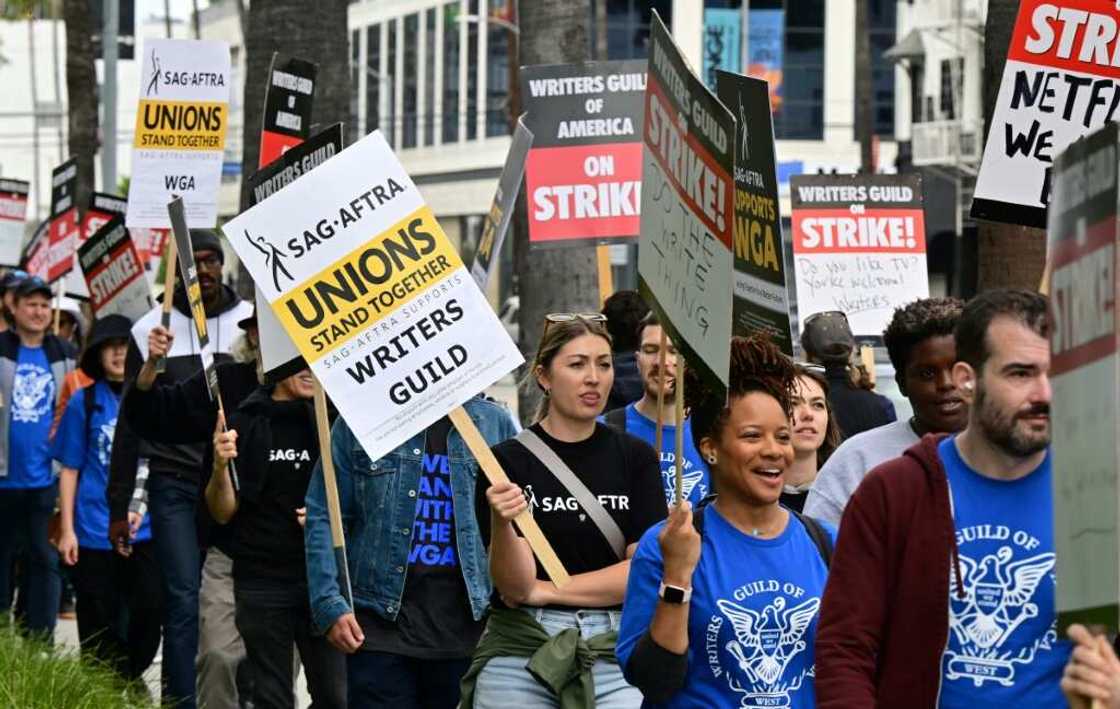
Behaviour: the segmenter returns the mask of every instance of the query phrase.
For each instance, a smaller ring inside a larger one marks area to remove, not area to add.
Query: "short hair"
[[[616,292],[606,299],[601,312],[607,317],[606,330],[610,333],[613,345],[613,351],[618,352],[634,351],[638,348],[637,326],[641,319],[651,310],[636,290],[622,290]]]
[[[1012,318],[1042,337],[1049,339],[1052,325],[1048,299],[1035,291],[1013,289],[996,289],[981,293],[965,305],[955,330],[955,335],[958,360],[968,363],[979,375],[991,353],[987,337],[991,322],[1000,317]]]
[[[728,396],[724,399],[722,389],[717,390],[701,377],[696,367],[686,367],[684,375],[685,382],[684,397],[689,413],[694,444],[699,451],[701,440],[706,437],[716,439],[727,420],[731,401],[756,391],[772,396],[778,402],[788,419],[792,414],[792,397],[797,375],[793,362],[767,337],[760,335],[745,337],[733,337],[731,341]]]
[[[655,311],[650,310],[638,323],[635,333],[636,344],[640,345],[644,329],[651,326],[656,326],[660,327],[660,321]]]
[[[883,333],[883,340],[893,367],[898,374],[902,375],[907,367],[911,352],[920,343],[932,337],[952,336],[960,319],[964,304],[960,299],[951,297],[920,299],[896,309],[890,322]]]

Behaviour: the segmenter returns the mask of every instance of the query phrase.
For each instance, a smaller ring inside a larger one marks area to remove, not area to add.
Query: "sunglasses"
[[[582,320],[588,322],[606,322],[608,317],[603,314],[593,312],[581,313],[563,312],[565,313],[551,313],[544,316],[547,323],[556,323],[571,322],[577,320]]]

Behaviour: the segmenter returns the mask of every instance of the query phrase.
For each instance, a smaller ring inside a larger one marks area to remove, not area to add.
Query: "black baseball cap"
[[[855,347],[855,340],[845,313],[838,311],[825,311],[810,315],[804,322],[802,334],[802,347],[808,355],[827,363],[846,362]]]
[[[23,298],[36,293],[42,293],[49,299],[53,294],[49,285],[45,280],[38,276],[29,276],[15,285],[15,292],[16,298]]]
[[[19,269],[8,270],[0,280],[0,295],[19,284],[30,276],[26,271]]]

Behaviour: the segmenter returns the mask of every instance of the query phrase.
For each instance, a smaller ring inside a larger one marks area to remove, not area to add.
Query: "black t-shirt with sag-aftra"
[[[561,458],[597,499],[622,530],[627,545],[637,543],[646,530],[667,516],[667,510],[657,455],[645,441],[598,423],[592,436],[580,442],[566,442],[554,439],[537,424],[530,428]],[[529,499],[535,519],[569,574],[575,575],[605,568],[619,561],[603,534],[575,498],[539,460],[516,440],[507,440],[492,449],[510,480],[522,487]],[[490,513],[484,492],[490,483],[480,473],[476,498],[477,514],[484,543],[489,544]],[[538,561],[537,578],[543,580],[549,578]],[[503,607],[496,591],[491,603]]]

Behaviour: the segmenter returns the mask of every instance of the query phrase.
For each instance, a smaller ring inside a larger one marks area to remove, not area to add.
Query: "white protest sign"
[[[30,185],[28,181],[13,179],[0,179],[0,265],[14,266],[19,263],[24,233]]]
[[[168,228],[167,204],[176,196],[183,197],[188,228],[213,228],[216,224],[218,194],[228,121],[230,89],[230,46],[223,41],[147,38],[145,42],[141,70],[140,97],[136,120],[127,216],[127,227]]]
[[[800,320],[820,311],[845,311],[854,335],[863,338],[880,338],[895,309],[929,295],[921,182],[919,174],[899,175],[796,175],[791,180],[792,229],[795,279]]]
[[[417,189],[378,130],[224,225],[223,230],[280,321],[371,458],[378,459],[523,363],[520,355]]]
[[[153,306],[151,291],[138,253],[120,216],[115,216],[96,230],[78,249],[77,257],[90,297],[90,302],[95,316],[99,318],[112,314],[124,315],[134,322],[150,311]]]

